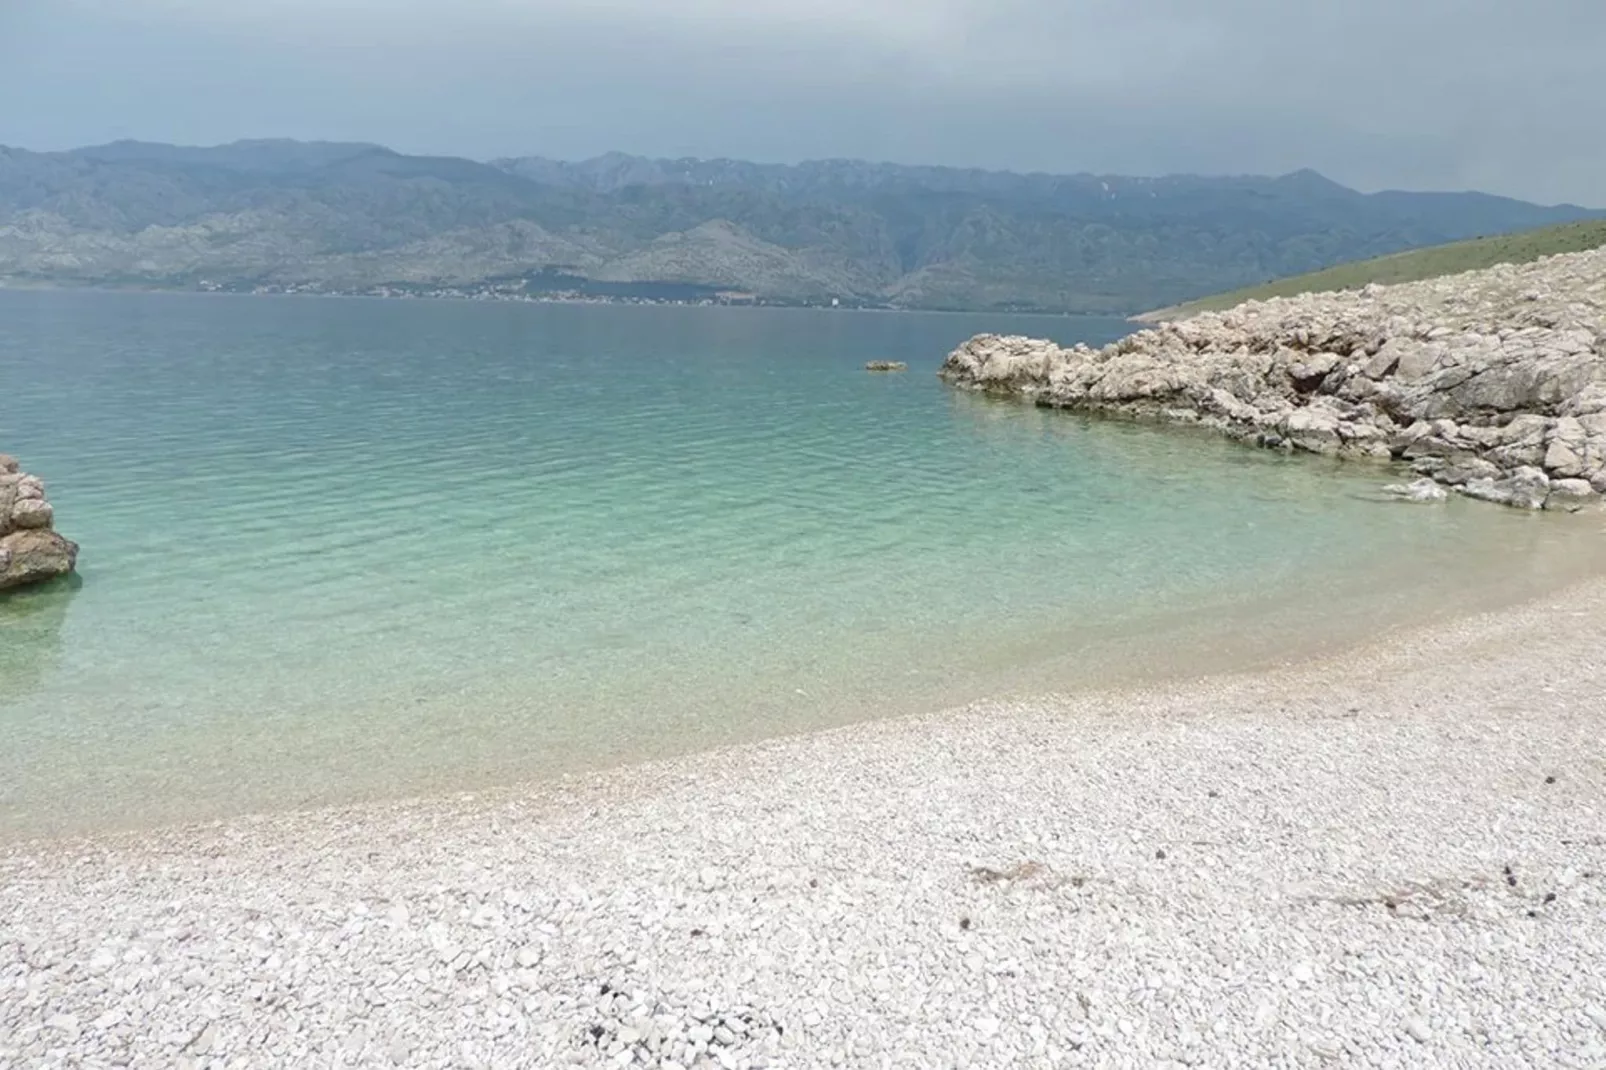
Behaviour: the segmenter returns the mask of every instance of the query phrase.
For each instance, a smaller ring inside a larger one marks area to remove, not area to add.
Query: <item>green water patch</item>
[[[4,443],[47,479],[61,529],[83,546],[81,588],[21,619],[30,651],[0,668],[0,830],[12,835],[192,818],[500,783],[1031,689],[1076,687],[1246,664],[1270,654],[1359,638],[1489,600],[1525,597],[1589,568],[1602,540],[1587,519],[1525,516],[1464,501],[1422,508],[1371,501],[1384,472],[1245,449],[1223,440],[1049,412],[946,390],[934,375],[945,353],[978,330],[1101,342],[1125,330],[1119,321],[783,310],[545,306],[119,294],[0,293],[0,364],[15,378]],[[907,360],[908,375],[868,376],[868,359]]]

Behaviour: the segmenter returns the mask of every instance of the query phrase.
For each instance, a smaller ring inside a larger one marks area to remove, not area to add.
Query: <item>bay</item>
[[[1537,594],[1599,567],[1599,524],[1456,502],[1427,508],[1376,501],[1382,470],[1251,450],[1208,436],[1070,416],[947,390],[934,375],[945,353],[973,333],[996,330],[1101,344],[1129,330],[1121,321],[1009,316],[0,291],[0,446],[47,480],[59,527],[83,546],[79,581],[0,600],[0,836],[103,829],[497,784],[996,696],[1274,664],[1418,622]],[[908,361],[906,374],[866,374],[871,359]]]

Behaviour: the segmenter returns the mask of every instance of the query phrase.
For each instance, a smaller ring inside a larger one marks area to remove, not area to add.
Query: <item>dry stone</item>
[[[13,529],[49,529],[53,521],[53,510],[47,501],[36,499],[24,499],[13,502],[10,520]]]

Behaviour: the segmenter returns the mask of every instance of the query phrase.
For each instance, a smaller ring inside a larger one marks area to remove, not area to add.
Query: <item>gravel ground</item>
[[[1591,585],[1524,609],[1473,619],[1321,663],[1147,691],[985,706],[728,750],[505,793],[266,818],[89,841],[23,844],[0,853],[0,1066],[242,1067],[859,1066],[1606,1066],[1606,585]]]

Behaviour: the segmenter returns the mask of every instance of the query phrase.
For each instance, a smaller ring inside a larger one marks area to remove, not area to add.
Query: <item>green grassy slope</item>
[[[1343,264],[1319,271],[1212,296],[1133,317],[1143,323],[1177,319],[1203,312],[1230,308],[1247,301],[1318,292],[1357,289],[1371,283],[1391,284],[1415,281],[1490,267],[1502,263],[1526,263],[1548,255],[1582,251],[1606,246],[1606,220],[1592,220],[1485,238],[1480,238]]]

